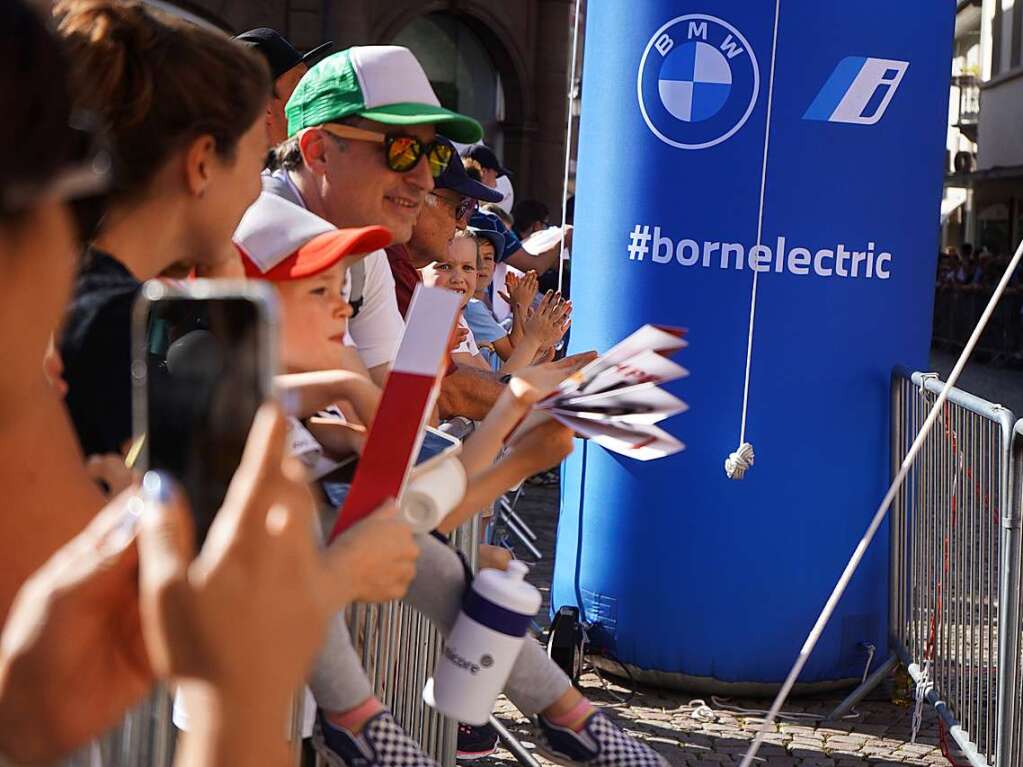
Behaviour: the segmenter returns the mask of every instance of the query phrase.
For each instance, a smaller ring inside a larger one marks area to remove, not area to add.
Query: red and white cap
[[[242,259],[246,276],[271,281],[284,281],[308,278],[328,269],[346,257],[361,257],[392,243],[391,231],[381,226],[340,229],[305,209],[278,196],[264,192],[245,213],[233,237]]]

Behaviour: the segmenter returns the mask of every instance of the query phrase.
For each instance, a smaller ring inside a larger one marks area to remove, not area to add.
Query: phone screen
[[[262,318],[258,304],[242,297],[209,298],[167,297],[151,303],[145,330],[145,451],[148,467],[170,473],[181,485],[188,497],[195,524],[198,543],[202,542],[223,499],[240,461],[255,414],[268,395],[270,375],[266,367],[266,334],[261,331]]]
[[[344,503],[354,477],[357,460],[353,458],[339,466],[336,470],[327,475],[320,481],[320,485],[328,502],[335,508],[340,508]],[[458,439],[438,430],[426,426],[423,442],[417,457],[416,466],[420,466],[441,455],[459,447],[461,443]]]

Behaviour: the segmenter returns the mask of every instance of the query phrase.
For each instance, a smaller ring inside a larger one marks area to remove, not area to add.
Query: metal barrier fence
[[[422,702],[422,689],[431,675],[442,646],[442,636],[433,624],[412,607],[404,603],[396,602],[382,605],[359,605],[349,609],[348,621],[354,644],[362,657],[362,663],[377,696],[390,710],[408,734],[419,742],[425,752],[446,767],[454,767],[457,741],[457,722],[447,719]],[[451,543],[465,556],[474,571],[477,564],[480,525],[478,516],[456,530]],[[325,761],[317,759],[317,765],[326,765]]]
[[[890,619],[893,649],[943,720],[946,730],[972,766],[1015,765],[1020,761],[996,761],[996,754],[1005,754],[1012,708],[1019,705],[1008,692],[1009,664],[1000,661],[1018,633],[1015,610],[1020,594],[1011,581],[1018,576],[1018,543],[1005,522],[1017,516],[1018,503],[1012,498],[1013,413],[954,388],[891,510],[891,584]],[[892,385],[892,466],[897,470],[943,385],[934,375],[896,371]],[[1015,544],[1016,562],[1009,560]]]
[[[361,654],[363,666],[379,699],[388,707],[409,735],[418,741],[426,752],[445,767],[454,767],[457,741],[457,722],[447,719],[425,705],[421,696],[426,681],[431,675],[441,648],[442,637],[429,621],[413,608],[399,601],[381,605],[358,605],[349,609],[347,617],[354,644]],[[62,763],[62,767],[171,767],[177,731],[172,722],[172,700],[162,685],[154,690],[147,699],[126,715],[122,723],[103,737],[86,746]],[[463,554],[474,572],[477,567],[480,521],[478,515],[452,534],[452,545]],[[303,695],[297,695],[288,726],[296,766],[300,759],[303,721]],[[318,757],[316,765],[326,765]]]
[[[947,347],[959,349],[964,347],[993,291],[990,287],[939,286],[935,293],[933,336],[935,343]],[[977,346],[977,352],[990,359],[1019,358],[1023,352],[1023,323],[1020,318],[1023,307],[1023,292],[1012,286],[1005,292]]]
[[[172,767],[175,731],[171,722],[171,698],[163,687],[159,686],[140,704],[126,715],[121,724],[106,735],[83,748],[72,757],[64,761],[62,767],[138,767],[142,765],[157,767]]]
[[[425,751],[444,767],[454,767],[457,742],[457,722],[446,719],[422,703],[422,689],[432,672],[441,649],[441,633],[415,609],[403,603],[394,602],[382,605],[359,605],[348,609],[347,618],[354,645],[361,654],[363,667],[379,699],[389,708],[408,734],[419,742]],[[172,722],[172,700],[163,687],[157,687],[145,701],[127,714],[121,724],[62,763],[64,767],[171,767],[177,731]],[[478,514],[456,530],[451,537],[451,544],[464,556],[473,572],[477,569],[481,524]],[[304,694],[298,694],[295,700],[287,727],[296,766],[301,756]],[[444,430],[460,439],[466,438],[475,426],[465,418],[446,423]],[[327,763],[317,757],[318,767]]]
[[[1023,516],[1023,420],[1017,423],[1013,433],[1012,460],[1013,482],[1012,503],[1009,515],[1002,519],[1006,538],[1005,555],[1005,577],[1003,583],[1004,632],[1000,653],[1003,673],[1000,678],[1000,689],[1004,703],[1002,717],[1002,729],[1004,733],[998,747],[1001,766],[1023,765],[1023,655],[1023,624],[1020,611],[1023,607],[1023,591],[1020,586],[1023,581],[1023,552],[1021,548],[1021,520]]]

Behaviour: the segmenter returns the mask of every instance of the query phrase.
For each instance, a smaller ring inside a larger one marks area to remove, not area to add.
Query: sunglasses
[[[435,205],[437,201],[452,209],[455,220],[458,221],[467,218],[478,209],[478,199],[463,196],[458,203],[454,203],[448,199],[441,196],[434,192],[429,192],[426,199],[433,199]]]
[[[318,128],[340,138],[384,144],[386,162],[390,170],[403,173],[413,170],[425,155],[427,159],[432,177],[437,178],[445,171],[455,152],[451,146],[437,141],[426,143],[414,136],[406,134],[386,134],[365,130],[342,124],[324,124]]]

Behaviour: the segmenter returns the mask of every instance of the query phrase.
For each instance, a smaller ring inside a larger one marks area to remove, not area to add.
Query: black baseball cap
[[[475,160],[480,165],[484,168],[498,172],[498,177],[503,176],[512,176],[511,172],[501,164],[493,150],[484,144],[477,144],[470,147],[463,152],[463,157]]]
[[[438,135],[435,140],[451,147],[452,151],[452,157],[446,169],[435,179],[435,188],[450,189],[464,196],[476,199],[485,202],[500,202],[504,195],[497,190],[487,186],[469,176],[460,158],[449,140]]]
[[[270,67],[272,79],[276,79],[299,64],[304,63],[310,67],[314,65],[334,48],[334,42],[329,42],[315,48],[304,55],[300,54],[287,39],[275,30],[263,27],[250,30],[237,35],[234,39],[258,51],[267,61]]]

